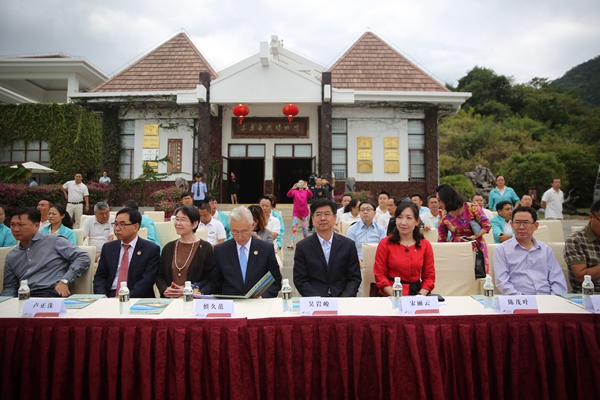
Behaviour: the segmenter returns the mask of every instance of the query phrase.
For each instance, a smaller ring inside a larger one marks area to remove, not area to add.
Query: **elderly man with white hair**
[[[94,207],[94,217],[88,218],[83,222],[82,226],[84,233],[84,240],[88,237],[88,245],[96,247],[97,251],[96,261],[100,257],[102,246],[108,242],[114,240],[114,230],[112,224],[115,218],[110,213],[110,208],[108,204],[104,202],[98,202]]]
[[[241,206],[235,208],[230,212],[229,221],[232,235],[234,240],[229,240],[219,244],[214,247],[213,261],[210,281],[202,290],[203,294],[244,295],[269,271],[276,281],[261,295],[266,298],[276,297],[281,287],[281,277],[273,246],[267,242],[252,238],[252,230],[253,218],[251,212],[246,208]]]

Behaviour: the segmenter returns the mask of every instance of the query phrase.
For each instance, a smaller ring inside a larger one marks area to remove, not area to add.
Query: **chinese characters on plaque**
[[[294,118],[291,124],[284,118],[252,117],[246,117],[241,125],[236,118],[232,118],[232,138],[309,138],[308,126],[309,118],[305,117],[298,117]]]

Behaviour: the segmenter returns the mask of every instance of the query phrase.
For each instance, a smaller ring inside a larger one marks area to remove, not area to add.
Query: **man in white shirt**
[[[43,199],[39,201],[37,206],[37,210],[39,210],[41,214],[41,221],[39,227],[40,231],[50,224],[48,220],[48,212],[50,208],[53,204],[49,200]]]
[[[82,225],[84,233],[84,240],[89,237],[88,242],[89,246],[93,246],[97,247],[96,262],[100,256],[103,245],[108,242],[114,240],[114,229],[112,225],[115,218],[110,215],[110,209],[107,203],[103,202],[99,202],[94,207],[94,217],[86,219]]]
[[[480,206],[487,218],[491,221],[491,219],[495,217],[494,216],[492,212],[486,208],[484,206],[484,199],[482,195],[477,194],[472,197],[472,202],[473,202]]]
[[[89,211],[89,194],[87,186],[82,183],[82,174],[78,172],[74,175],[74,180],[65,183],[62,188],[64,196],[68,203],[66,209],[72,218],[73,222],[73,229],[78,229],[80,226],[80,221],[83,211]]]
[[[545,210],[545,219],[563,219],[563,211],[564,193],[560,190],[561,184],[561,179],[555,178],[552,182],[552,187],[546,191],[543,195],[541,203],[541,207]]]
[[[427,203],[429,211],[419,216],[424,225],[423,229],[426,231],[437,230],[440,218],[439,213],[439,201],[436,195],[430,195],[427,199]]]
[[[207,228],[207,240],[213,247],[220,243],[224,243],[226,236],[226,232],[222,223],[211,216],[212,209],[209,203],[201,203],[198,209],[200,216],[200,222],[198,228]]]
[[[378,196],[378,206],[376,210],[376,214],[374,220],[377,221],[379,217],[387,212],[387,206],[389,197],[390,199],[390,195],[389,193],[385,191],[381,191]]]
[[[341,221],[341,218],[344,213],[344,211],[345,207],[349,204],[352,199],[352,196],[348,194],[344,194],[342,198],[341,203],[342,207],[337,210],[336,217],[336,223],[334,226],[334,231],[339,232],[339,225]]]
[[[395,203],[396,199],[393,197],[389,197],[387,201],[387,208],[386,212],[381,215],[377,220],[377,223],[387,230],[388,228],[389,222],[392,217],[396,209],[396,205]]]

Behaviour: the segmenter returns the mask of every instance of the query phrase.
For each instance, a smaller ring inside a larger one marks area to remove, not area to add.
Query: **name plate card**
[[[439,314],[439,304],[437,296],[403,296],[400,300],[399,309],[400,313],[406,315],[433,314]]]
[[[318,298],[304,297],[300,299],[300,315],[338,315],[338,298]]]
[[[538,313],[538,308],[537,304],[536,297],[532,295],[519,295],[507,296],[499,295],[495,306],[495,310],[501,313],[513,314],[530,313]]]
[[[600,314],[600,295],[593,295],[588,297],[585,301],[584,308],[588,311],[592,312],[596,314]]]
[[[198,299],[194,299],[194,317],[199,318],[228,318],[232,317],[234,313],[233,304],[233,300],[218,300]]]
[[[49,299],[41,298],[37,298],[35,299],[29,299],[25,301],[22,313],[22,317],[58,317],[67,313],[66,307],[62,298]]]

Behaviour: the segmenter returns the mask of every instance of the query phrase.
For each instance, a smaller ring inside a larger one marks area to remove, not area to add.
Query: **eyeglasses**
[[[317,218],[323,218],[321,217],[330,218],[333,214],[330,212],[318,212],[313,215]]]
[[[240,230],[242,231],[235,230],[231,230],[231,234],[235,236],[245,236],[249,235],[251,231],[247,230]]]
[[[114,222],[110,224],[115,228],[125,229],[123,228],[127,226],[136,225],[133,223],[128,223],[130,224],[122,223],[118,223]]]
[[[182,219],[176,218],[174,220],[175,223],[188,223],[191,221],[187,219]]]
[[[367,212],[376,211],[372,208],[370,207],[366,208],[360,208],[359,211],[362,212]]]
[[[512,223],[517,226],[521,226],[522,225],[526,227],[527,228],[533,225],[535,223],[531,221],[513,221]]]

